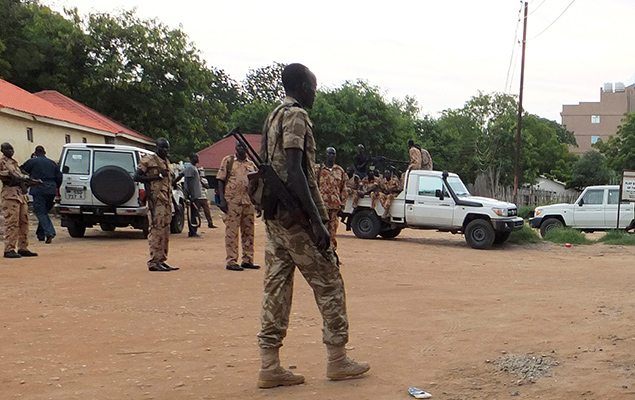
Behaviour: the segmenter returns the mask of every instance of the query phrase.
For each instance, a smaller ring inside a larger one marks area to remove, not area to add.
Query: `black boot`
[[[4,252],[4,257],[7,258],[19,258],[23,257],[14,250],[12,250],[10,251]]]
[[[24,250],[18,250],[18,254],[23,257],[33,257],[38,256],[38,254],[27,249],[22,249]]]

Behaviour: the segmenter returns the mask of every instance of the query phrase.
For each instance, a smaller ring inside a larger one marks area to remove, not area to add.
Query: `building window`
[[[115,140],[114,137],[105,137],[105,144],[115,144]]]
[[[87,143],[87,141],[86,137],[82,137],[82,143]]]
[[[595,135],[591,136],[591,143],[592,145],[597,143],[598,141],[599,139],[600,141],[600,136],[596,136]]]
[[[67,134],[66,136],[65,134],[65,143],[71,143],[71,136]]]
[[[592,115],[591,118],[591,123],[594,124],[599,124],[601,119],[599,115]]]
[[[29,142],[33,142],[34,141],[33,136],[33,129],[31,128],[26,128],[27,135],[27,139]]]

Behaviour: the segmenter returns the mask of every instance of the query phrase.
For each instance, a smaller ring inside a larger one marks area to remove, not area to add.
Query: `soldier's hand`
[[[328,232],[324,224],[320,221],[316,221],[311,224],[311,227],[316,246],[320,252],[329,248],[330,242],[330,237]]]
[[[228,211],[227,203],[225,199],[224,198],[219,202],[218,206],[220,210],[224,213],[227,213]]]

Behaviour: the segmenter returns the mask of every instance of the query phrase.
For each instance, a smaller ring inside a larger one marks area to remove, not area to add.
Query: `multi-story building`
[[[576,105],[563,105],[561,115],[563,124],[568,130],[573,132],[578,146],[572,146],[571,151],[577,154],[582,154],[592,149],[592,145],[601,139],[605,141],[616,133],[626,113],[635,112],[635,84],[626,87],[623,83],[616,83],[605,83],[601,89],[599,102],[581,102]]]

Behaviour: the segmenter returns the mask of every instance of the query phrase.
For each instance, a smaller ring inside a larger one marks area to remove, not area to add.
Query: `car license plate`
[[[71,200],[84,200],[85,198],[85,191],[82,189],[66,189],[66,199]]]

